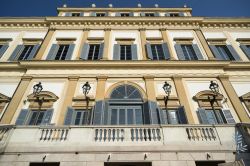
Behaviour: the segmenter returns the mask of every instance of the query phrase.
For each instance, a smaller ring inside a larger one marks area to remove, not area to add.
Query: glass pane
[[[206,114],[209,124],[217,124],[217,121],[214,114],[212,110],[206,110]]]
[[[133,120],[134,118],[133,111],[135,110],[131,109],[127,109],[127,124],[133,124]]]
[[[45,112],[43,111],[39,111],[39,115],[37,120],[36,125],[40,125],[44,116]]]
[[[168,116],[170,124],[178,124],[177,112],[175,111],[168,111]]]
[[[111,124],[113,125],[117,125],[117,109],[112,109],[111,112]]]
[[[83,111],[83,117],[81,125],[82,124],[83,125],[88,123],[88,112],[87,111]]]
[[[80,111],[76,113],[75,123],[73,124],[78,125],[80,124],[82,112],[80,112]]]
[[[38,113],[37,111],[32,111],[32,115],[30,120],[29,125],[35,125],[35,123]]]
[[[136,120],[136,124],[143,124],[142,110],[140,109],[136,109],[135,112]]]
[[[165,120],[165,124],[167,124],[168,120],[167,111],[166,110],[162,110],[163,118]]]
[[[125,125],[125,109],[120,109],[119,112],[119,124],[123,125],[124,123]]]

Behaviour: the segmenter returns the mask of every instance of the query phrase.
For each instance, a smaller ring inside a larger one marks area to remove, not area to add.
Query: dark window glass
[[[250,49],[250,45],[246,45],[247,48]]]
[[[96,16],[99,17],[104,17],[105,15],[105,13],[96,13]]]
[[[153,58],[153,60],[164,60],[165,58],[164,59],[164,54],[163,49],[161,44],[152,44],[151,47]]]
[[[133,112],[135,111],[132,109],[127,109],[127,124],[133,124],[134,116]]]
[[[180,15],[177,13],[170,13],[170,17],[178,17]]]
[[[198,60],[198,57],[197,57],[193,48],[192,45],[181,45],[181,47],[185,57],[185,60]]]
[[[145,16],[148,17],[154,17],[154,13],[145,13]]]
[[[229,50],[226,45],[216,45],[216,47],[221,56],[224,60],[235,60],[233,56]]]
[[[141,97],[140,93],[137,89],[130,85],[124,85],[117,87],[111,94],[111,99],[141,99]]]
[[[120,109],[119,112],[119,124],[122,124],[120,125],[125,124],[125,112],[126,114],[125,109]]]
[[[80,15],[80,13],[72,13],[72,16],[75,17],[79,17]]]
[[[161,118],[164,118],[166,123],[168,122],[170,124],[179,124],[179,118],[177,112],[179,110],[175,109],[171,109],[165,110],[167,109],[162,109],[162,113],[163,117]]]
[[[88,115],[89,115],[87,110],[75,110],[74,125],[83,125],[88,124]]]
[[[89,50],[88,56],[88,60],[97,60],[98,58],[100,46],[99,44],[91,44]]]
[[[121,15],[120,13],[121,17],[129,17],[131,15],[128,13],[121,13]]]
[[[28,124],[31,125],[40,125],[42,121],[43,117],[44,119],[45,111],[41,111],[43,110],[39,111],[31,111],[31,113],[30,120]]]
[[[0,45],[0,49],[1,49],[3,45]]]
[[[115,125],[118,124],[117,121],[117,109],[112,109],[111,112],[111,125]]]
[[[69,45],[60,45],[58,51],[56,55],[55,60],[65,60],[69,47]]]
[[[143,124],[143,120],[142,109],[135,109],[135,112],[136,124]]]
[[[35,45],[25,45],[24,48],[21,53],[19,57],[18,56],[18,60],[26,60],[30,54],[34,46]]]
[[[131,45],[120,45],[120,60],[132,60],[132,58]]]

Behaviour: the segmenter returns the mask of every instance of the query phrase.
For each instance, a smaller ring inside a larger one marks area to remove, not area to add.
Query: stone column
[[[153,101],[157,102],[156,101],[156,96],[154,82],[154,77],[152,76],[144,76],[144,78],[146,86],[146,91],[148,99],[148,100]]]
[[[2,118],[0,123],[3,124],[10,124],[13,117],[15,113],[16,112],[19,105],[29,85],[31,80],[32,80],[32,77],[31,77],[26,76],[22,77],[20,82],[10,102]]]
[[[219,78],[227,94],[227,95],[229,98],[241,122],[245,122],[249,123],[250,122],[250,118],[248,117],[247,113],[242,104],[238,96],[229,80],[229,77],[227,76],[219,76]]]
[[[104,29],[105,33],[104,40],[104,49],[103,56],[103,60],[108,60],[109,53],[110,51],[109,52],[110,42],[111,30],[109,27],[108,29]]]
[[[163,40],[164,43],[168,43],[167,44],[169,50],[170,56],[170,60],[176,60],[173,55],[174,55],[174,53],[175,49],[174,51],[172,46],[171,48],[170,40],[171,41],[168,34],[166,29],[160,29]]]
[[[97,76],[97,84],[96,95],[95,100],[98,101],[100,100],[104,100],[105,96],[105,89],[106,81],[108,77],[106,76]]]
[[[194,119],[192,115],[192,111],[189,103],[187,94],[185,90],[183,82],[181,77],[173,77],[174,82],[178,97],[181,105],[184,106],[185,110],[185,111],[187,118],[189,124],[195,124]]]
[[[55,32],[55,30],[51,29],[50,29],[47,34],[41,45],[41,46],[38,52],[37,53],[36,57],[35,55],[35,60],[42,60],[42,58],[52,38]]]
[[[141,60],[147,60],[148,59],[146,53],[146,47],[145,46],[147,41],[146,40],[146,29],[144,28],[140,28],[142,29],[139,29],[141,41],[141,46],[143,59]]]
[[[64,124],[64,120],[66,116],[67,111],[69,106],[72,106],[72,100],[74,96],[77,85],[79,79],[80,78],[75,76],[72,76],[68,77],[68,86],[66,90],[65,97],[65,98],[62,104],[62,108],[60,113],[58,121],[58,125],[62,125]]]
[[[212,51],[211,51],[209,46],[201,30],[200,29],[197,29],[193,31],[195,32],[205,51],[207,56],[208,56],[208,60],[216,60],[216,59],[213,54]]]
[[[82,49],[84,45],[84,44],[87,40],[89,32],[89,29],[84,29],[82,34],[79,48],[77,52],[76,60],[79,60],[81,56]]]

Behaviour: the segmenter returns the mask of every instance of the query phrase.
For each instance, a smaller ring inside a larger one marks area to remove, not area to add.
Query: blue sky
[[[159,4],[159,7],[183,7],[184,4],[186,4],[193,9],[193,16],[203,16],[212,17],[216,16],[221,17],[250,17],[250,0],[1,0],[0,11],[0,17],[4,17],[9,16],[13,17],[22,16],[55,16],[57,13],[56,8],[61,6],[66,3],[70,7],[90,7],[92,3],[95,3],[97,7],[107,7],[111,2],[114,7],[137,7],[137,3],[141,3],[143,7],[154,7],[154,4]]]

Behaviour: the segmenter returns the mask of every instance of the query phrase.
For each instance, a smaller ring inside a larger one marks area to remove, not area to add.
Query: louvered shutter
[[[68,107],[64,122],[64,125],[71,125],[72,124],[72,120],[74,109],[70,107]]]
[[[88,60],[89,49],[90,47],[88,43],[84,43],[83,47],[82,47],[80,59],[87,60]]]
[[[50,124],[51,119],[53,114],[53,109],[48,109],[45,113],[45,114],[42,120],[41,125],[46,125]]]
[[[162,110],[157,104],[157,111],[160,117],[160,124],[167,124],[167,118],[165,113],[164,115],[164,110]]]
[[[1,58],[7,49],[8,49],[9,45],[3,45],[0,50],[0,60]]]
[[[27,109],[22,109],[17,119],[15,124],[18,125],[25,125],[26,124],[26,120],[28,116],[29,110]]]
[[[24,48],[24,45],[17,45],[17,46],[13,52],[8,60],[11,61],[17,60],[18,58],[18,57]]]
[[[151,115],[150,113],[151,117],[150,116],[151,121],[151,124],[159,124],[160,122],[160,116],[159,118],[160,114],[158,113],[157,104],[157,103],[152,101],[148,101],[148,106],[150,107],[148,107],[150,111]]]
[[[209,124],[206,114],[206,110],[201,108],[198,108],[198,112],[197,110],[198,116],[199,118],[201,123],[204,124]]]
[[[165,60],[169,60],[170,58],[170,54],[167,43],[163,43],[162,46],[165,59]]]
[[[102,59],[103,57],[103,55],[104,51],[103,53],[104,49],[104,43],[101,43],[100,46],[98,55],[98,59]]]
[[[209,46],[217,60],[225,60],[219,52],[215,45],[211,45]]]
[[[185,60],[185,57],[182,49],[180,44],[175,44],[175,46],[174,46],[178,57],[180,61],[181,60]]]
[[[59,48],[59,45],[57,44],[52,44],[51,48],[47,56],[46,60],[55,60],[55,58]]]
[[[113,58],[113,60],[120,60],[120,45],[118,44],[114,44]]]
[[[236,61],[241,61],[241,59],[238,54],[232,46],[233,45],[227,45],[227,47],[232,55]]]
[[[132,56],[132,60],[138,60],[137,51],[137,45],[136,44],[132,44],[131,47]]]
[[[180,106],[177,111],[177,113],[180,124],[187,124],[188,123],[186,115],[185,110],[183,106]]]
[[[99,125],[103,124],[102,119],[103,114],[104,110],[104,104],[105,104],[103,100],[101,101],[97,101],[95,105],[95,109],[93,113],[94,114],[93,125]]]
[[[151,45],[152,44],[148,43],[146,45],[147,55],[149,59],[153,60],[153,57]]]
[[[223,114],[227,122],[227,123],[232,124],[232,123],[236,123],[229,109],[222,109]]]
[[[144,103],[143,106],[144,121],[145,124],[150,124],[151,119],[149,118],[151,117],[150,114],[149,106],[148,101]]]
[[[40,49],[40,44],[37,44],[36,46],[35,44],[30,54],[27,58],[27,60],[32,60],[35,56],[38,51],[39,47]]]
[[[241,43],[240,48],[241,48],[248,58],[250,61],[250,47],[249,49],[246,45],[242,45]]]
[[[192,44],[192,46],[198,59],[199,60],[203,60],[203,57],[197,44]]]
[[[71,60],[72,55],[75,47],[75,44],[71,44],[70,43],[69,48],[66,55],[65,60]]]
[[[108,101],[104,101],[104,108],[103,112],[104,116],[104,123],[103,121],[104,125],[107,125],[108,123],[108,118],[109,112],[108,107],[109,109],[109,105]]]

